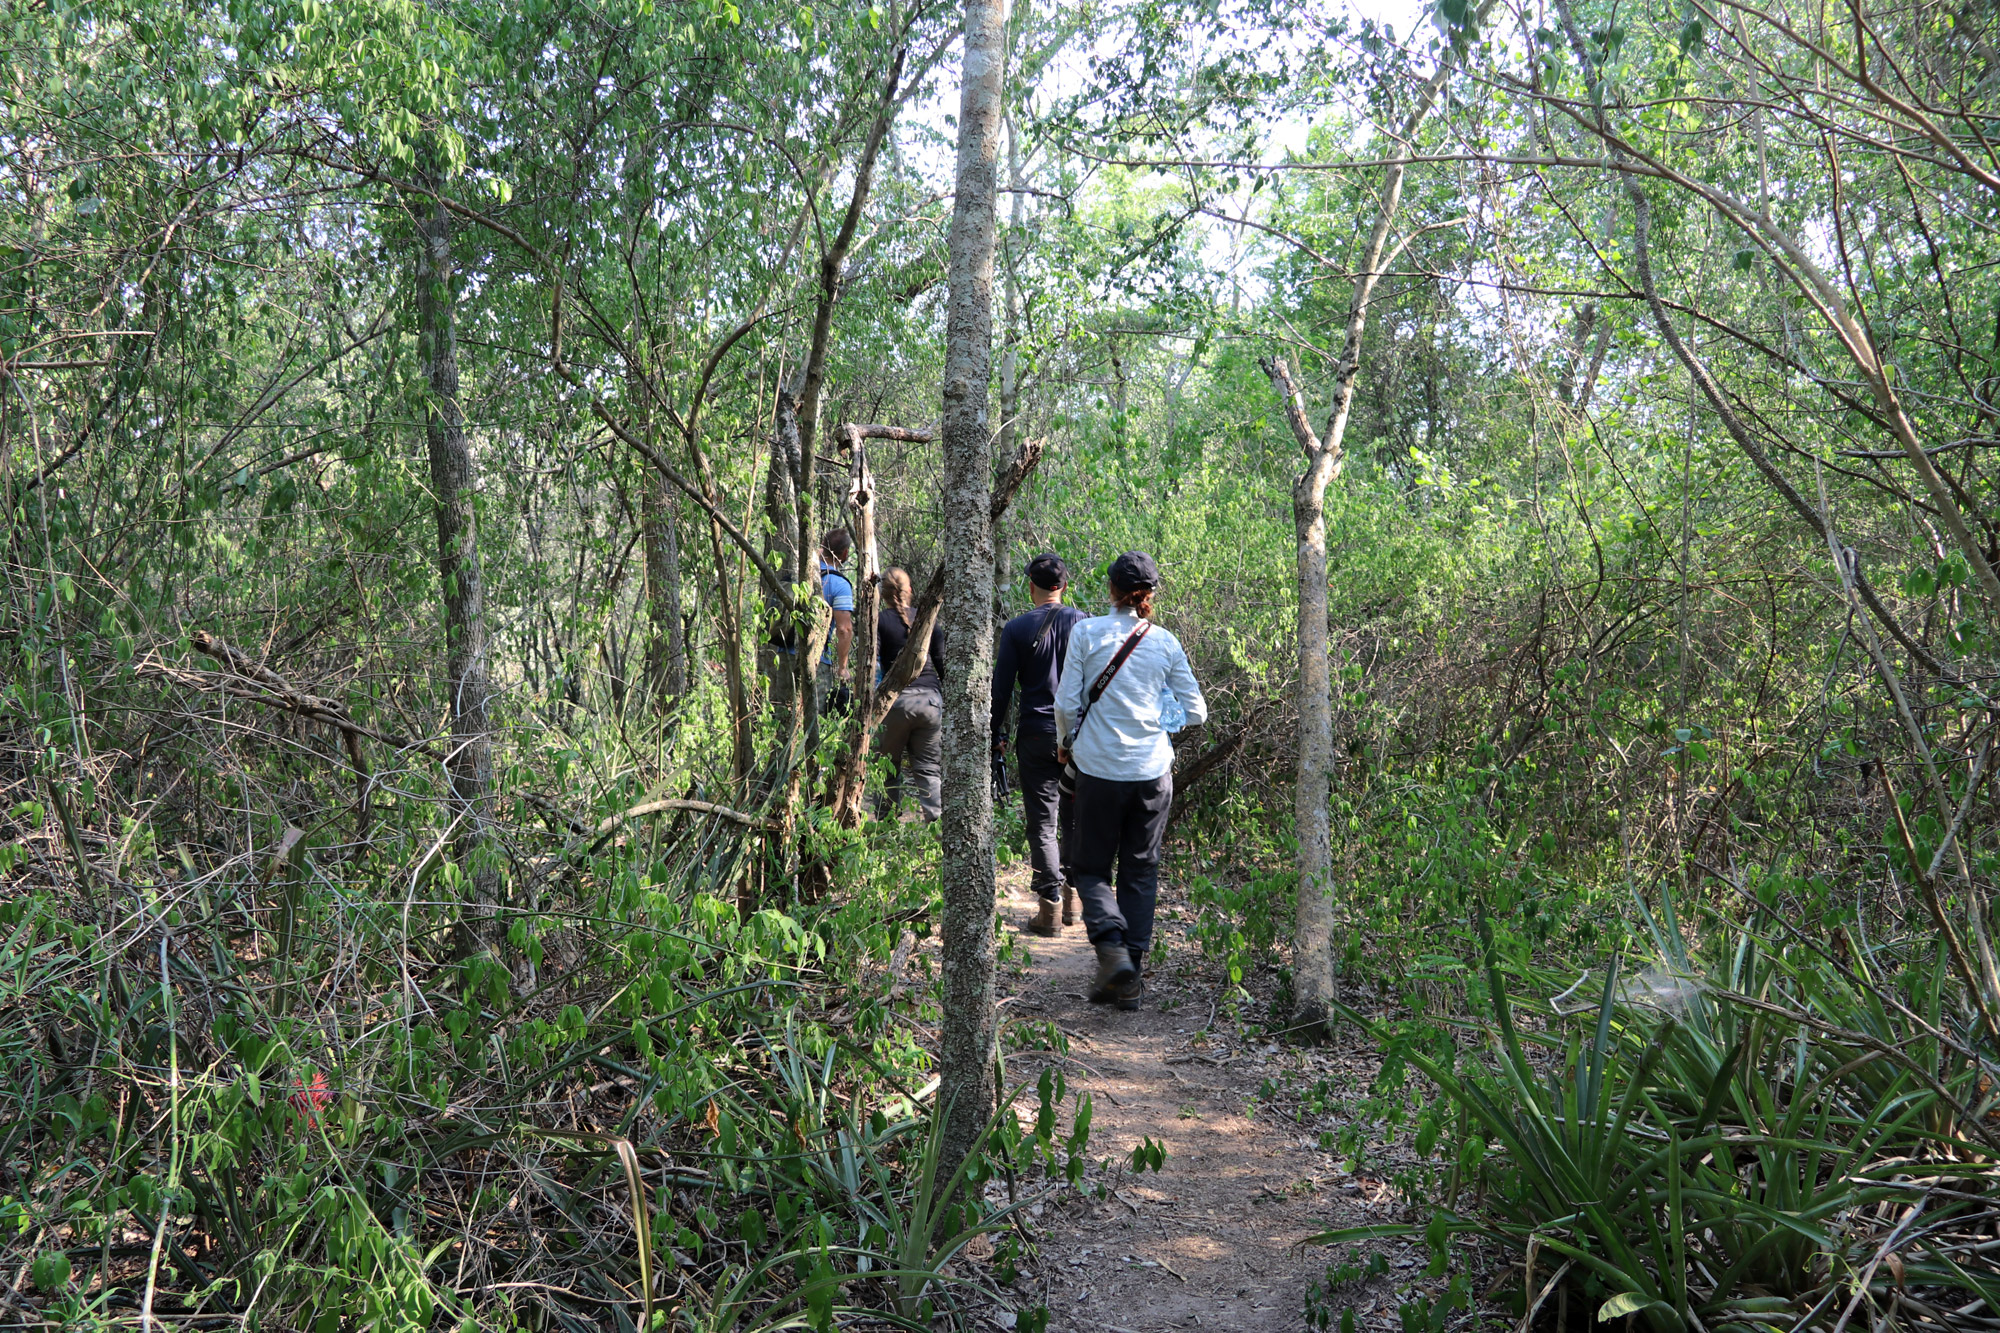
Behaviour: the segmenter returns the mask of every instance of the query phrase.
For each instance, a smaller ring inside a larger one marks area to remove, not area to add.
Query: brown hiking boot
[[[1054,937],[1060,934],[1061,928],[1057,921],[1058,904],[1054,899],[1039,898],[1036,913],[1028,925],[1028,930],[1039,936]]]
[[[1119,996],[1114,1003],[1114,1007],[1121,1011],[1137,1011],[1142,1008],[1145,989],[1143,978],[1135,974],[1125,994]]]
[[[1074,887],[1065,883],[1062,889],[1061,906],[1061,923],[1066,926],[1075,924],[1077,919],[1077,899]]]
[[[1088,992],[1088,998],[1091,1003],[1102,1004],[1123,1000],[1139,983],[1138,973],[1133,967],[1130,954],[1122,943],[1114,944],[1105,943],[1094,946],[1099,966]]]

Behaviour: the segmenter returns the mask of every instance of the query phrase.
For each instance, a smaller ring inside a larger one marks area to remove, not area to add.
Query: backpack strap
[[[1061,610],[1060,603],[1051,602],[1045,612],[1042,625],[1035,642],[1035,651],[1039,652],[1047,642],[1051,631],[1057,618],[1057,613]]]
[[[1044,615],[1042,627],[1035,642],[1034,651],[1038,654],[1048,642],[1055,623],[1059,619],[1060,603],[1051,603]],[[1050,661],[1048,682],[1052,700],[1057,688],[1061,664],[1059,657],[1052,653]]]

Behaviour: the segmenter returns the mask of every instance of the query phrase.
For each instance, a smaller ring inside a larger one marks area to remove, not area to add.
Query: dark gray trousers
[[[1017,736],[1016,749],[1033,876],[1031,884],[1038,897],[1059,902],[1063,883],[1070,879],[1068,850],[1070,841],[1071,801],[1060,794],[1059,779],[1061,766],[1056,757],[1056,740],[1053,733],[1023,732]]]
[[[1151,948],[1159,861],[1173,795],[1172,774],[1145,781],[1119,781],[1081,774],[1073,801],[1071,865],[1089,940],[1093,945],[1122,942],[1138,956]],[[1112,881],[1113,860],[1117,863],[1115,893]]]
[[[939,691],[928,687],[902,691],[891,707],[882,726],[882,751],[895,765],[887,785],[887,801],[891,813],[901,799],[906,774],[914,777],[915,794],[925,819],[934,821],[941,816],[942,750],[942,700]]]

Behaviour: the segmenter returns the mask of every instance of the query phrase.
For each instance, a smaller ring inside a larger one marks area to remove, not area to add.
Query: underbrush
[[[1484,903],[1511,956],[1549,961],[1618,946],[1629,936],[1620,889],[1611,888],[1596,860],[1570,854],[1537,828],[1531,812],[1490,806],[1484,796],[1485,774],[1439,783],[1385,775],[1360,785],[1334,805],[1345,867],[1335,891],[1339,969],[1350,984],[1368,987],[1417,1014],[1447,1015],[1463,1010],[1470,972],[1463,960],[1473,951],[1467,915],[1475,900]],[[1272,812],[1241,791],[1195,814],[1178,871],[1187,886],[1190,915],[1186,933],[1207,959],[1226,972],[1238,1003],[1248,1003],[1247,977],[1266,969],[1275,980],[1271,1002],[1262,1018],[1275,1030],[1286,1031],[1292,1006],[1286,950],[1293,924],[1298,878],[1290,811]]]
[[[1978,887],[1937,874],[1951,844],[1941,823],[1919,808],[1817,839],[1759,869],[1691,872],[1687,889],[1620,887],[1599,843],[1566,846],[1472,779],[1446,784],[1379,777],[1348,800],[1345,850],[1353,875],[1339,890],[1351,1022],[1383,1057],[1371,1085],[1328,1079],[1265,1089],[1270,1111],[1293,1119],[1354,1170],[1383,1178],[1409,1206],[1408,1221],[1330,1231],[1316,1238],[1341,1253],[1305,1302],[1309,1325],[1354,1331],[1370,1243],[1399,1238],[1427,1245],[1431,1263],[1398,1289],[1397,1315],[1407,1333],[1492,1322],[1560,1330],[1609,1323],[1667,1333],[1994,1327],[2000,1304],[2000,969],[1989,941],[1998,924]],[[1258,969],[1277,978],[1267,1026],[1283,1032],[1287,1019],[1283,942],[1296,886],[1280,830],[1261,856],[1232,857],[1217,833],[1190,868],[1193,939],[1239,983]],[[1980,879],[1992,865],[1967,848]]]
[[[906,977],[907,934],[935,913],[935,839],[926,828],[888,823],[855,835],[808,827],[796,839],[832,862],[841,891],[818,903],[798,897],[760,830],[692,814],[615,839],[514,829],[510,903],[477,926],[491,946],[465,956],[455,948],[465,877],[429,833],[423,859],[350,851],[259,826],[254,849],[228,854],[135,827],[121,847],[80,831],[67,813],[29,801],[16,808],[0,901],[0,1266],[23,1279],[0,1293],[12,1323],[86,1329],[150,1320],[280,1329],[829,1329],[846,1309],[910,1329],[959,1322],[967,1293],[1007,1274],[1032,1238],[1012,1209],[1079,1178],[1089,1119],[1049,1080],[995,1116],[987,1150],[950,1177],[941,1172],[927,1027],[928,977]]]
[[[1417,1149],[1437,1163],[1429,1221],[1326,1233],[1330,1245],[1393,1235],[1424,1236],[1442,1273],[1456,1235],[1474,1233],[1510,1244],[1520,1265],[1500,1286],[1513,1318],[1528,1324],[1547,1306],[1558,1325],[1631,1317],[1656,1332],[1987,1325],[2000,1301],[2000,1155],[1990,997],[1958,988],[1945,943],[1918,933],[1840,957],[1761,905],[1739,917],[1706,907],[1696,927],[1683,926],[1662,894],[1658,916],[1634,903],[1651,948],[1634,974],[1614,950],[1587,995],[1581,982],[1551,1000],[1523,1000],[1521,990],[1553,990],[1548,973],[1508,963],[1487,918],[1477,918],[1482,963],[1477,1012],[1450,1032],[1419,1023],[1365,1023],[1395,1059],[1420,1072],[1440,1098],[1417,1132]]]

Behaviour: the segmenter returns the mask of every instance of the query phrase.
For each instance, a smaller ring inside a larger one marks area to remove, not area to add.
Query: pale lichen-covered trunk
[[[1001,0],[966,0],[954,211],[948,245],[947,339],[943,391],[944,518],[943,557],[946,578],[942,623],[950,658],[944,697],[942,861],[943,1019],[939,1103],[947,1117],[944,1170],[949,1171],[974,1149],[992,1110],[996,1039],[994,929],[995,895],[993,813],[988,779],[993,597],[992,442],[988,408],[992,353],[992,298],[996,213],[996,162],[1000,119],[1005,7]]]
[[[1288,420],[1308,459],[1293,489],[1296,557],[1299,734],[1295,818],[1299,863],[1293,944],[1293,977],[1296,1025],[1307,1030],[1324,1027],[1335,995],[1332,962],[1333,905],[1330,791],[1334,775],[1325,514],[1325,495],[1343,460],[1338,436],[1330,430],[1324,444],[1314,435],[1305,415],[1304,401],[1285,361],[1273,359],[1264,365],[1281,397]],[[1353,376],[1347,376],[1347,401],[1351,401]],[[1344,426],[1346,412],[1337,406],[1336,419]]]
[[[1336,999],[1332,954],[1334,922],[1330,795],[1335,773],[1331,694],[1325,508],[1326,487],[1339,475],[1344,461],[1343,441],[1353,402],[1368,308],[1384,268],[1389,235],[1396,216],[1414,136],[1442,88],[1450,65],[1447,61],[1432,77],[1396,139],[1398,147],[1384,173],[1377,214],[1354,279],[1324,439],[1315,435],[1307,419],[1303,397],[1288,365],[1279,358],[1263,363],[1307,462],[1293,489],[1297,576],[1300,731],[1295,812],[1299,852],[1299,875],[1295,911],[1293,973],[1296,1028],[1307,1031],[1324,1030]]]
[[[472,900],[466,905],[473,920],[458,931],[459,949],[468,953],[490,944],[497,933],[489,915],[500,898],[501,878],[490,827],[491,760],[487,642],[475,501],[476,473],[463,426],[455,345],[452,221],[442,202],[425,200],[419,225],[416,288],[419,322],[419,354],[426,382],[426,438],[438,544],[438,564],[444,612],[446,675],[452,734],[448,763],[457,827],[456,856],[470,877]]]
[[[1002,279],[1006,312],[999,369],[1000,419],[996,431],[996,457],[1013,457],[1019,432],[1020,398],[1020,342],[1024,314],[1018,276],[1024,216],[1025,182],[1020,153],[1019,129],[1012,117],[1003,118],[1007,141],[1010,214],[1006,244],[998,246],[997,255],[1005,270]],[[1004,597],[1009,575],[1007,529],[1004,518],[995,525],[992,544],[994,551],[994,614],[996,623],[1005,621]]]
[[[875,693],[874,666],[878,653],[881,566],[875,528],[875,484],[868,458],[867,437],[854,425],[842,425],[839,434],[843,451],[848,454],[850,471],[846,503],[849,527],[854,540],[855,568],[853,582],[855,593],[853,656],[853,701],[850,716],[865,719],[871,710]]]
[[[886,669],[881,683],[857,687],[855,709],[848,721],[845,741],[829,777],[826,802],[842,827],[854,828],[860,825],[870,739],[901,692],[924,669],[932,630],[937,625],[945,590],[945,567],[940,563],[911,611],[909,632],[903,650]],[[868,617],[856,642],[865,645],[860,661],[870,661],[875,653],[876,577],[872,504],[873,481],[864,460],[851,474],[850,499],[864,582],[872,594],[857,607],[857,615]],[[992,491],[988,513],[996,533],[1013,497],[1040,460],[1041,442],[1024,439]],[[881,438],[926,442],[932,437],[926,432],[877,425],[843,426],[844,438]]]

